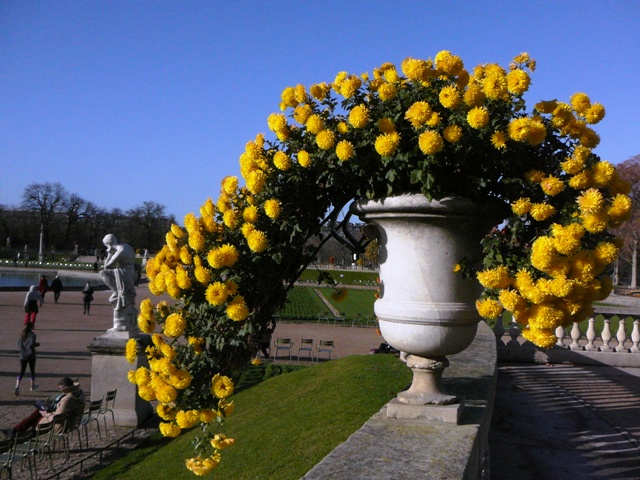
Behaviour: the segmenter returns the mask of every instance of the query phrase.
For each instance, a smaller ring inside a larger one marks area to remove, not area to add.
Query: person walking
[[[24,328],[18,340],[18,344],[20,360],[20,371],[17,377],[14,393],[18,397],[20,384],[26,370],[28,364],[31,373],[30,382],[30,392],[38,388],[35,382],[36,348],[40,345],[37,341],[36,335],[33,331],[33,323],[27,323]]]
[[[35,326],[36,316],[39,311],[39,307],[38,307],[41,297],[40,293],[36,285],[32,285],[25,298],[24,305],[25,316],[24,323],[26,325],[29,323],[34,324],[31,326]]]
[[[44,275],[42,275],[39,282],[38,286],[38,290],[41,296],[40,303],[41,307],[44,302],[45,295],[49,288],[48,281]]]
[[[54,295],[54,299],[55,303],[58,303],[63,286],[62,282],[58,275],[57,274],[51,284],[51,290],[53,291]]]
[[[82,290],[84,306],[84,314],[90,314],[90,306],[92,299],[93,301],[93,296],[94,290],[90,283],[91,282],[87,282],[83,290]]]

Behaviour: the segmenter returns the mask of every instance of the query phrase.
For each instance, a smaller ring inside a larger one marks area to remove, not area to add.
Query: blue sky
[[[607,116],[596,128],[602,139],[595,153],[616,164],[640,153],[640,102],[637,87],[640,81],[640,3],[635,0],[607,1],[397,1],[117,1],[2,1],[0,7],[0,205],[17,205],[28,183],[59,182],[68,190],[103,208],[129,209],[151,199],[162,204],[181,222],[186,213],[196,212],[207,197],[217,198],[223,176],[238,175],[238,159],[246,142],[267,129],[267,116],[277,110],[283,87],[332,80],[339,71],[361,74],[389,60],[399,66],[405,57],[432,58],[443,48],[462,57],[468,69],[480,63],[497,62],[506,67],[513,56],[526,51],[539,62],[527,100],[531,107],[537,100],[556,98],[564,101],[580,90],[606,106]]]

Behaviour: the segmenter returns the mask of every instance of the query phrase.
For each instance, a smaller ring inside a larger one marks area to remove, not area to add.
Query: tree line
[[[41,233],[45,254],[58,253],[93,255],[95,251],[105,249],[101,241],[107,233],[114,233],[120,241],[128,243],[138,250],[157,251],[163,246],[166,233],[175,221],[175,216],[166,214],[166,207],[154,201],[147,201],[126,211],[116,208],[110,210],[103,208],[69,191],[59,183],[30,183],[23,190],[20,206],[10,206],[0,205],[0,228],[3,235],[0,239],[0,245],[6,254],[8,250],[16,252],[20,251],[39,252]]]

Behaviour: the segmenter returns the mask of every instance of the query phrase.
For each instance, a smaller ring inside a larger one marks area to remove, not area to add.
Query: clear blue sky
[[[239,172],[238,159],[246,142],[260,132],[267,132],[266,117],[277,110],[281,92],[285,86],[333,80],[339,70],[360,74],[389,61],[399,66],[404,57],[428,58],[445,48],[462,57],[468,69],[480,63],[497,62],[506,67],[513,56],[526,50],[539,62],[528,97],[529,106],[542,99],[568,100],[571,94],[581,90],[606,107],[607,116],[596,128],[602,139],[596,153],[616,164],[640,153],[640,1],[578,1],[348,1],[30,1],[4,0],[0,4],[0,205],[19,205],[24,188],[31,182],[60,182],[64,188],[104,208],[128,209],[150,200],[163,204],[181,223],[185,213],[196,212],[207,197],[217,198],[222,177]]]

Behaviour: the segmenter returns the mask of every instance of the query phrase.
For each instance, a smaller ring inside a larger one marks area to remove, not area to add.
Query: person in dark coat
[[[45,295],[49,288],[48,281],[44,275],[42,275],[39,282],[38,289],[39,292],[41,296],[40,303],[41,307],[44,302]]]
[[[63,286],[62,282],[58,275],[57,274],[51,284],[51,290],[53,291],[54,295],[54,299],[55,303],[58,303],[58,300],[60,296]]]
[[[90,283],[91,282],[87,282],[83,290],[82,289],[84,308],[84,314],[90,314],[90,306],[92,299],[93,301],[93,296],[94,290]]]
[[[30,391],[36,390],[37,386],[35,383],[36,347],[40,346],[37,340],[36,335],[33,331],[33,323],[27,323],[24,328],[18,340],[19,355],[20,363],[20,371],[16,380],[15,395],[19,395],[19,391],[20,383],[26,371],[27,366],[28,364],[31,373],[30,382]]]

